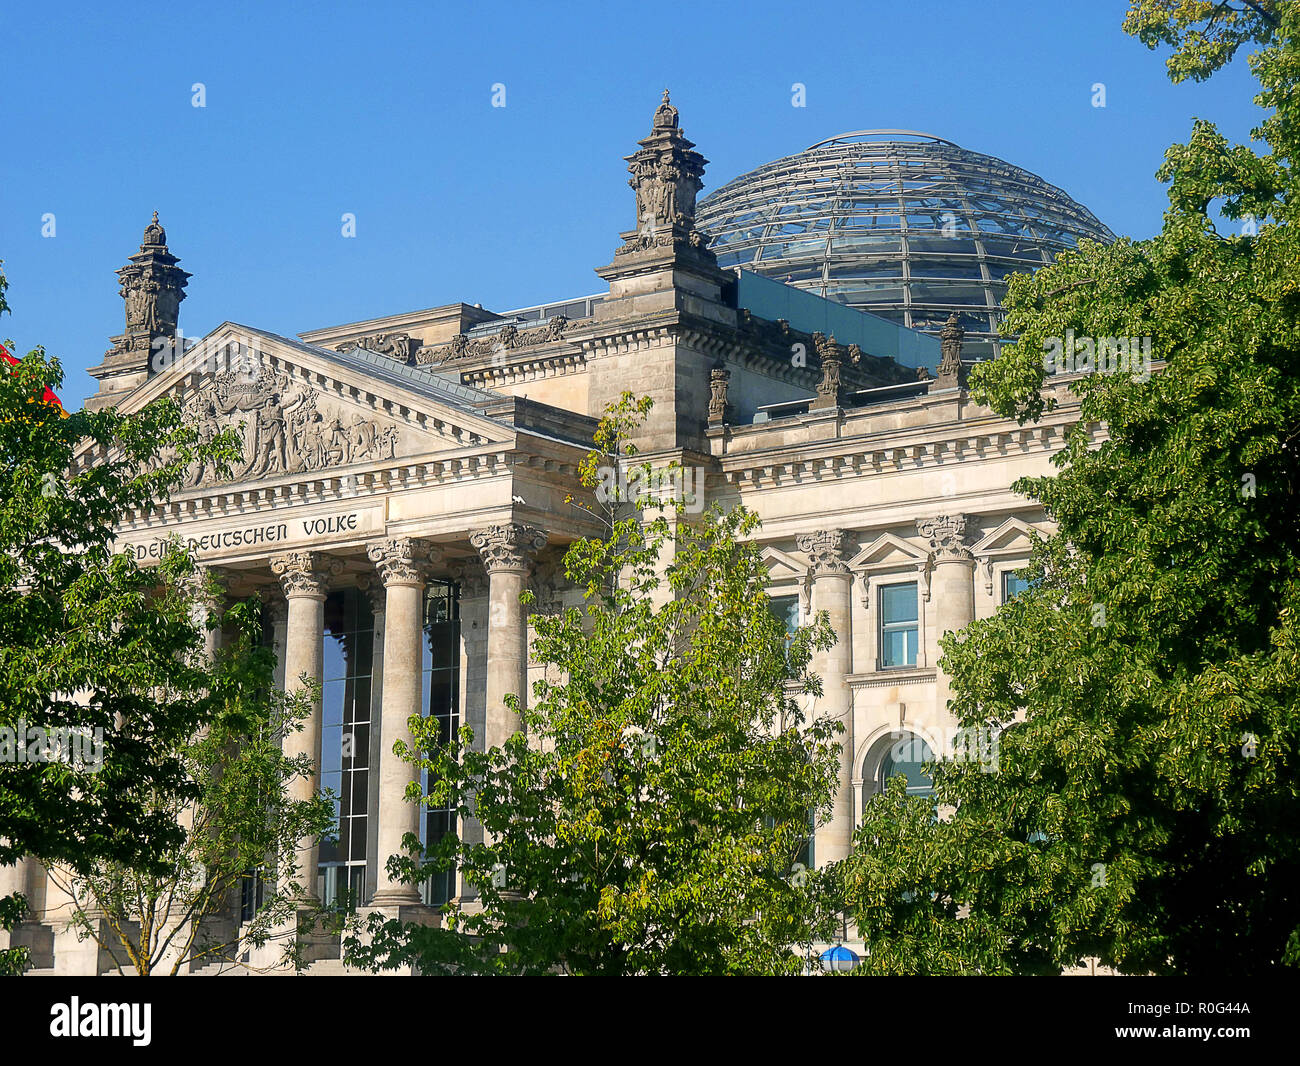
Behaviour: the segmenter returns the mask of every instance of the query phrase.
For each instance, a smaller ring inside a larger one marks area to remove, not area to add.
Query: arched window
[[[928,743],[918,735],[908,733],[895,733],[883,738],[872,747],[864,760],[862,776],[864,805],[873,796],[883,791],[888,781],[895,776],[905,776],[907,795],[930,795],[933,790],[933,781],[929,774],[923,772],[923,765],[935,761]]]

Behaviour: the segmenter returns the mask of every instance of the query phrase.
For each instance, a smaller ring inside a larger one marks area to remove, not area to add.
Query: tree
[[[793,696],[820,693],[820,682],[806,670],[813,650],[834,642],[825,617],[788,638],[766,599],[767,571],[750,536],[758,521],[743,510],[707,512],[696,525],[664,514],[641,516],[616,488],[618,470],[641,470],[647,483],[656,480],[627,439],[650,405],[627,394],[603,418],[581,478],[605,507],[590,508],[607,519],[606,536],[575,541],[564,556],[565,574],[584,594],[583,604],[551,617],[535,615],[534,659],[548,667],[522,716],[526,727],[499,748],[476,752],[470,730],[441,745],[432,720],[416,720],[416,759],[432,783],[423,800],[481,823],[484,841],[449,835],[420,862],[391,861],[413,883],[455,865],[478,900],[473,908],[444,907],[445,929],[371,919],[369,946],[355,938],[345,947],[350,963],[374,968],[414,962],[425,972],[620,974],[798,972],[830,920],[819,876],[799,861],[809,836],[809,811],[827,807],[836,782],[838,726],[822,718],[807,719]]]
[[[995,774],[975,762],[942,759],[934,767],[935,797],[910,800],[895,786],[870,803],[842,880],[870,952],[863,973],[1055,973],[1089,956],[1124,973],[1253,974],[1300,962],[1296,891],[1300,869],[1300,716],[1300,531],[1296,528],[1297,439],[1300,435],[1300,197],[1294,168],[1300,130],[1300,4],[1134,2],[1124,27],[1150,46],[1172,45],[1172,80],[1208,77],[1248,42],[1263,45],[1249,60],[1263,87],[1255,101],[1269,112],[1253,135],[1270,149],[1259,156],[1197,120],[1188,143],[1171,147],[1157,176],[1170,187],[1163,229],[1153,240],[1083,246],[1035,275],[1012,278],[1005,331],[1019,340],[972,374],[972,398],[1024,423],[1051,406],[1043,358],[1066,338],[1148,338],[1159,367],[1079,367],[1080,416],[1051,477],[1024,479],[1015,488],[1044,505],[1058,529],[1036,546],[1027,569],[1030,590],[944,642],[944,667],[954,679],[951,709],[963,726],[1002,730]]]
[[[64,411],[41,397],[63,383],[61,367],[38,348],[0,378],[0,865],[30,856],[89,877],[106,863],[164,877],[187,840],[175,809],[204,795],[187,744],[237,706],[248,708],[247,692],[261,684],[265,673],[256,656],[246,656],[215,673],[202,655],[207,630],[189,589],[195,563],[179,545],[172,545],[153,568],[140,568],[130,554],[115,552],[115,527],[128,513],[150,511],[178,485],[190,463],[201,458],[225,468],[242,450],[233,432],[200,444],[170,399],[152,403],[138,413]],[[27,909],[24,899],[10,895],[0,905],[7,928]],[[0,968],[14,972],[27,965],[26,948],[0,954]],[[74,462],[83,444],[91,448],[94,464]],[[0,273],[0,311],[7,310]]]
[[[158,805],[185,830],[182,843],[165,854],[165,873],[112,861],[99,861],[86,873],[52,866],[51,880],[79,902],[71,917],[80,931],[141,976],[210,964],[235,963],[246,948],[259,948],[273,939],[284,940],[285,958],[296,966],[303,872],[297,868],[297,842],[307,837],[324,835],[334,823],[332,805],[325,796],[293,801],[291,783],[312,771],[309,755],[286,757],[281,749],[284,733],[299,730],[312,709],[309,689],[287,694],[274,687],[274,654],[262,645],[260,616],[254,601],[234,604],[224,619],[235,632],[232,644],[218,651],[210,668],[225,699],[206,728],[180,745],[176,753],[198,796],[184,803],[177,794],[159,793]],[[250,917],[242,922],[232,917],[242,890],[248,892]]]

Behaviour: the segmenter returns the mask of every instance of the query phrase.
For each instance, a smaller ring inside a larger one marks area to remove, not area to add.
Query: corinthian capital
[[[799,551],[808,555],[812,561],[808,573],[814,577],[824,574],[846,574],[850,571],[843,557],[843,546],[846,534],[844,530],[835,529],[818,531],[808,534],[803,534],[796,537],[796,545]]]
[[[330,579],[338,575],[343,569],[342,561],[331,559],[320,552],[303,551],[281,554],[271,558],[271,569],[279,581],[286,598],[309,596],[323,599],[328,591]]]
[[[958,514],[917,520],[917,527],[919,534],[928,539],[930,548],[938,559],[956,559],[969,560],[974,557],[965,543],[965,534],[968,515]]]
[[[384,539],[367,545],[367,555],[378,571],[385,586],[396,584],[420,585],[425,582],[428,563],[436,560],[434,547],[428,542],[417,538],[401,537]]]
[[[528,571],[536,553],[547,544],[547,534],[536,527],[519,523],[510,523],[477,531],[471,534],[470,543],[479,551],[485,570],[490,574],[495,571],[507,570]]]

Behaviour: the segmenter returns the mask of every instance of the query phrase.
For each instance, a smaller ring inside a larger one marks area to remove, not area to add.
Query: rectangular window
[[[424,610],[424,640],[422,678],[424,713],[437,721],[438,743],[445,745],[452,741],[460,727],[459,703],[460,643],[458,587],[450,582],[432,581],[426,592]],[[457,832],[457,817],[451,808],[426,808],[422,826],[422,839],[426,847],[431,847],[444,837]],[[422,899],[426,904],[441,905],[455,896],[455,871],[445,870],[434,875],[421,886]],[[421,783],[426,793],[431,785],[427,772],[422,772]]]
[[[787,634],[787,642],[792,639],[799,626],[799,605],[797,596],[778,596],[770,598],[769,603],[771,611],[784,626]]]
[[[323,649],[322,700],[321,787],[334,793],[335,827],[321,840],[317,890],[324,905],[342,911],[352,911],[366,900],[366,850],[369,817],[368,800],[372,656],[374,640],[373,619],[368,599],[356,588],[331,592],[324,605],[325,636]]]
[[[1002,576],[1002,602],[1005,603],[1027,590],[1029,584],[1028,580],[1018,575],[1017,571],[1003,571]]]
[[[917,583],[911,583],[882,586],[879,591],[880,615],[880,669],[910,666],[915,666],[917,657],[919,622],[917,592]]]

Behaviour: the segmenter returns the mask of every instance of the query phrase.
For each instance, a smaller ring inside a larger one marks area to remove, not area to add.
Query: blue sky
[[[95,389],[84,369],[97,364],[124,317],[114,272],[134,250],[154,208],[191,279],[180,317],[185,335],[198,337],[227,318],[284,334],[461,300],[503,310],[602,290],[591,268],[609,261],[635,210],[622,159],[645,136],[663,87],[670,87],[685,131],[709,160],[705,193],[752,167],[839,133],[868,127],[927,131],[1032,170],[1085,204],[1117,233],[1143,237],[1158,231],[1165,198],[1153,176],[1168,145],[1185,139],[1193,116],[1213,120],[1230,139],[1245,141],[1260,118],[1245,58],[1205,85],[1169,85],[1162,58],[1122,33],[1124,0],[857,0],[781,2],[496,3],[10,4],[0,14],[4,58],[0,102],[0,243],[13,311],[0,325],[22,353],[40,342],[65,365],[64,401],[74,407]],[[343,212],[356,215],[356,238],[341,236]],[[793,83],[806,84],[806,108],[791,106]],[[195,82],[205,85],[206,107],[191,106]],[[1105,84],[1106,107],[1091,106],[1096,82]],[[41,237],[45,214],[55,215],[55,237]],[[491,106],[496,83],[505,85],[505,108]]]

